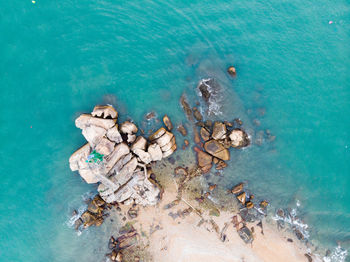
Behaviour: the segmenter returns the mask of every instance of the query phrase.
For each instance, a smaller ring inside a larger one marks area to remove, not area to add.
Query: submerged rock
[[[210,154],[222,160],[229,160],[230,158],[230,154],[228,150],[216,140],[209,140],[211,141],[207,141],[204,145],[205,150]]]
[[[187,136],[187,131],[185,127],[181,124],[181,126],[180,124],[177,128],[177,131],[181,133],[183,136]]]
[[[180,102],[183,108],[188,119],[192,121],[193,120],[192,116],[192,112],[191,108],[186,99],[185,95],[182,95],[180,99]]]
[[[197,151],[197,156],[198,166],[202,169],[203,173],[205,173],[209,172],[212,166],[212,156],[200,150]]]
[[[193,114],[194,118],[198,121],[202,121],[203,117],[201,113],[197,107],[193,107]]]

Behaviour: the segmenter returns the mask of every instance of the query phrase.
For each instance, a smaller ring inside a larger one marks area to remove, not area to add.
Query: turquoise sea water
[[[74,119],[82,112],[90,112],[95,104],[108,102],[116,106],[122,119],[130,117],[140,124],[145,113],[154,110],[160,114],[167,113],[176,124],[185,120],[178,101],[182,93],[186,92],[192,104],[199,99],[194,89],[201,78],[213,77],[221,83],[221,119],[242,118],[254,141],[264,130],[269,129],[277,139],[271,143],[264,141],[261,146],[254,144],[246,150],[234,152],[221,184],[228,187],[244,179],[254,195],[271,200],[271,212],[280,207],[298,208],[299,216],[309,226],[308,230],[312,243],[334,250],[338,240],[343,248],[350,249],[350,137],[349,133],[350,97],[350,3],[344,0],[334,1],[319,0],[213,1],[84,1],[21,1],[1,1],[0,16],[0,93],[1,101],[0,124],[1,145],[0,222],[0,261],[103,261],[111,228],[107,222],[99,228],[91,228],[79,236],[68,224],[72,210],[82,206],[84,196],[96,189],[93,185],[87,185],[68,168],[68,158],[75,149],[84,143],[84,138],[74,124]],[[232,64],[236,65],[238,76],[234,81],[225,74],[226,67]]]

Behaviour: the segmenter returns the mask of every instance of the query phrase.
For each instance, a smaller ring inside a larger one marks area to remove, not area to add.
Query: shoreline
[[[208,210],[202,209],[202,217],[192,210],[187,214],[173,218],[169,214],[188,210],[191,206],[200,210],[200,205],[193,201],[190,196],[184,194],[181,201],[176,205],[168,209],[164,209],[164,206],[174,201],[177,197],[176,185],[171,183],[164,186],[164,193],[161,201],[155,206],[139,207],[137,219],[128,219],[124,222],[131,224],[139,234],[139,241],[143,243],[147,256],[152,258],[152,260],[139,260],[144,261],[174,262],[189,261],[195,262],[216,261],[262,261],[277,262],[284,261],[303,262],[308,261],[306,255],[308,251],[306,246],[290,233],[278,231],[272,224],[268,223],[264,220],[263,226],[264,236],[261,232],[261,228],[256,226],[257,223],[247,223],[247,227],[255,227],[254,240],[252,244],[245,244],[239,235],[231,222],[233,217],[237,212],[220,211],[220,216],[210,216]],[[121,210],[118,217],[124,216],[128,217],[129,206],[120,206]],[[200,222],[204,219],[213,220],[219,229],[217,233],[215,229],[210,223]],[[220,236],[226,225],[225,242],[220,241]],[[127,261],[138,261],[133,257],[129,253]],[[293,242],[287,240],[292,238]]]

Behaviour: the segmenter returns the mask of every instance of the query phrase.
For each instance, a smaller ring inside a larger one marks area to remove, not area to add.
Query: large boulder
[[[111,128],[109,129],[108,130],[106,135],[108,139],[118,144],[122,142],[123,140],[121,135],[118,129],[118,126],[116,125]]]
[[[136,157],[133,157],[129,162],[125,164],[121,170],[114,176],[114,182],[120,185],[124,185],[132,176],[138,164]]]
[[[107,131],[104,128],[91,125],[93,126],[88,126],[83,129],[82,132],[83,135],[88,142],[91,146],[91,147],[95,147],[105,135]]]
[[[140,136],[138,136],[133,144],[132,143],[131,149],[133,152],[137,149],[146,150],[147,141],[144,137]]]
[[[84,129],[89,126],[95,126],[103,128],[107,130],[107,129],[111,128],[115,125],[116,121],[115,119],[106,119],[102,118],[94,117],[89,114],[82,114],[75,120],[75,124],[78,128],[83,129]]]
[[[167,151],[163,152],[163,158],[165,158],[169,156],[175,152],[177,148],[177,145],[175,144]]]
[[[156,143],[161,147],[162,147],[169,143],[173,137],[174,135],[171,133],[167,131],[166,131],[162,136],[157,139],[156,138]]]
[[[129,121],[125,121],[125,122],[121,124],[120,129],[121,132],[125,134],[132,134],[137,133],[138,129],[136,125],[133,123]]]
[[[118,115],[118,113],[114,108],[113,106],[109,105],[98,105],[96,106],[95,106],[92,113],[91,114],[92,116],[97,117],[115,119],[117,119]]]
[[[226,136],[227,131],[226,126],[224,123],[219,122],[215,122],[214,125],[212,134],[212,138],[216,140],[220,140],[225,138]]]
[[[207,173],[211,168],[212,167],[212,163],[213,157],[207,153],[200,150],[198,150],[197,153],[197,157],[198,165],[201,169],[204,172],[202,173]]]
[[[230,158],[230,154],[228,150],[216,140],[209,140],[211,141],[207,141],[204,145],[205,150],[210,154],[222,160],[229,160]]]
[[[95,148],[96,152],[97,152],[104,155],[105,156],[109,155],[114,149],[114,147],[115,143],[104,137],[103,136]]]
[[[147,152],[149,153],[152,159],[152,161],[160,161],[162,158],[162,151],[159,145],[155,143],[150,145],[149,144],[148,150]]]
[[[229,137],[231,141],[231,146],[235,148],[240,148],[245,147],[249,145],[249,140],[248,136],[243,130],[239,129],[234,129],[236,130],[232,130],[232,131],[229,136]]]
[[[152,141],[157,139],[166,133],[165,127],[164,129],[163,127],[159,129],[150,136],[149,139],[150,140]]]
[[[69,159],[70,168],[72,171],[76,171],[83,167],[84,166],[85,168],[86,161],[88,156],[91,152],[91,148],[88,142],[86,144],[74,152]]]
[[[113,152],[105,158],[106,163],[105,165],[106,173],[108,173],[113,167],[123,156],[127,155],[130,151],[128,146],[124,143],[121,143],[116,146],[115,147]]]
[[[152,158],[150,154],[141,149],[135,149],[134,152],[140,159],[143,163],[148,164],[152,161]]]
[[[173,136],[169,142],[165,145],[161,147],[161,149],[163,152],[167,151],[173,147],[176,143],[175,136]]]

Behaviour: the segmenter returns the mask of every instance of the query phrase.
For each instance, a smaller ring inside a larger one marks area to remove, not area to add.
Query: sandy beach
[[[189,204],[197,209],[197,204],[186,200],[184,195],[183,200],[177,205],[168,209],[164,209],[165,205],[173,201],[176,197],[176,188],[167,188],[160,203],[156,206],[141,207],[136,221],[133,225],[138,232],[142,232],[141,238],[152,258],[152,261],[159,262],[211,262],[215,261],[232,262],[238,261],[261,262],[278,262],[285,261],[296,262],[301,261],[303,262],[308,261],[304,254],[307,253],[306,247],[291,236],[287,236],[263,221],[263,230],[264,234],[261,233],[261,228],[256,226],[257,223],[247,224],[248,228],[255,227],[254,240],[252,244],[245,244],[238,234],[235,228],[231,222],[234,214],[227,212],[221,212],[219,217],[207,215],[203,213],[201,216],[195,212],[191,212],[187,215],[173,219],[169,214],[170,212],[175,213],[179,210],[184,210],[189,208]],[[225,225],[227,222],[226,238],[225,242],[220,240],[220,234]],[[200,223],[201,219],[212,220],[217,224],[219,231],[209,223]],[[126,215],[127,211],[126,207],[122,208],[122,213]],[[287,241],[287,238],[293,239],[293,242]]]

